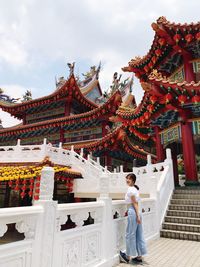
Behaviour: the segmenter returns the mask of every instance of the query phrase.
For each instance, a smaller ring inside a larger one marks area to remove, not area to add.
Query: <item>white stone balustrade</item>
[[[0,244],[0,267],[60,267],[64,266],[69,267],[101,267],[112,266],[118,263],[118,256],[119,250],[125,247],[126,211],[126,205],[123,200],[112,200],[109,193],[124,193],[127,188],[125,181],[126,172],[125,174],[121,168],[120,172],[111,173],[90,158],[86,159],[72,150],[65,150],[60,147],[56,148],[46,144],[46,142],[40,146],[20,146],[19,141],[17,147],[0,147],[0,162],[30,162],[42,160],[45,156],[49,156],[54,163],[60,164],[69,165],[83,172],[85,178],[76,180],[75,192],[95,192],[98,196],[97,201],[91,202],[67,204],[60,204],[52,200],[54,176],[54,170],[50,167],[44,167],[42,171],[40,192],[38,201],[34,201],[33,207],[10,208],[0,209],[0,237],[6,234],[8,224],[15,223],[17,231],[25,234],[25,239],[7,244]],[[146,239],[149,240],[158,236],[161,224],[174,187],[173,180],[173,170],[170,149],[167,152],[167,158],[164,162],[156,164],[151,164],[151,160],[149,156],[147,166],[139,168],[133,168],[133,172],[137,175],[137,183],[140,187],[142,193],[148,194],[148,197],[141,200],[144,230]],[[77,227],[66,230],[60,228],[67,222],[69,216]],[[94,220],[94,224],[84,225],[84,221],[87,220],[89,215]]]

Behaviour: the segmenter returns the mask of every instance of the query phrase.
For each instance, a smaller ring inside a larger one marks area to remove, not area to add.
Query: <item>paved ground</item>
[[[159,239],[151,242],[148,246],[148,254],[149,255],[144,258],[144,263],[137,266],[160,267],[200,267],[200,242],[169,239],[161,238]],[[133,266],[126,264],[122,263],[117,266],[118,267],[124,267]]]

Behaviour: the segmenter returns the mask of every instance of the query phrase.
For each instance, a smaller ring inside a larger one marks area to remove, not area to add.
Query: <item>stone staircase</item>
[[[161,237],[186,240],[199,241],[200,243],[200,188],[196,187],[192,188],[188,187],[183,187],[175,189],[169,206],[165,217],[161,232],[160,233]]]

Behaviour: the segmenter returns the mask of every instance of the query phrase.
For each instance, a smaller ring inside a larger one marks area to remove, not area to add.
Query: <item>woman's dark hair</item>
[[[135,184],[136,180],[136,175],[133,173],[129,174],[125,177],[127,178],[129,178],[134,182],[134,186],[138,191],[139,189],[139,187]]]

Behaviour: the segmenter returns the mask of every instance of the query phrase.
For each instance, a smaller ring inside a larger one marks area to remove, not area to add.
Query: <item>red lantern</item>
[[[34,187],[32,183],[29,187],[30,190],[33,190]]]
[[[149,71],[149,67],[146,65],[144,68],[145,72],[148,72]]]
[[[144,115],[144,117],[147,121],[150,117],[150,113],[149,112],[145,112]]]
[[[152,61],[155,65],[156,60],[156,56],[153,56],[152,59]]]
[[[153,112],[154,108],[154,106],[150,104],[150,105],[147,106],[147,110],[151,113]]]
[[[196,104],[200,102],[200,96],[198,95],[196,95],[192,97],[192,102]]]
[[[145,118],[146,117],[142,116],[141,115],[140,120],[143,124],[145,120]]]
[[[38,194],[39,194],[40,190],[39,189],[35,189],[35,193]]]
[[[22,188],[22,189],[24,192],[26,188],[25,184]]]
[[[16,183],[15,189],[14,187],[14,191],[19,191],[19,187]]]
[[[40,182],[38,182],[34,185],[36,185],[36,187],[40,187]]]
[[[24,190],[20,195],[22,199],[23,197],[24,199],[25,194]]]
[[[196,33],[195,37],[199,42],[200,40],[200,32],[199,32],[197,33]]]
[[[148,64],[149,68],[152,68],[153,66],[153,64],[151,60]]]
[[[157,103],[158,98],[157,100],[157,96],[153,95],[150,97],[151,104],[152,103],[153,105],[156,101]]]
[[[166,40],[163,38],[159,38],[158,42],[160,45],[161,46],[165,45],[166,44]]]
[[[38,195],[34,195],[34,200],[39,200],[39,196]]]
[[[192,41],[193,37],[193,35],[192,34],[188,34],[185,36],[185,41],[186,39],[187,43],[190,43]]]
[[[175,34],[173,38],[176,43],[178,43],[180,41],[181,37],[181,35],[179,34]]]
[[[164,98],[165,98],[165,102],[168,103],[173,99],[173,98],[172,94],[168,93],[167,93]]]
[[[188,97],[184,95],[180,95],[178,98],[178,100],[182,105],[186,102],[187,98]]]
[[[160,56],[162,52],[161,49],[156,49],[155,52],[156,56],[160,57],[158,56]]]

